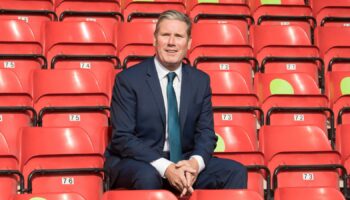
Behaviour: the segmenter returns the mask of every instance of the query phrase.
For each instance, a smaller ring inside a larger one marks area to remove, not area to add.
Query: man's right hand
[[[172,164],[168,166],[164,174],[170,184],[183,194],[185,189],[187,191],[191,186],[188,182],[186,178],[185,173],[192,173],[192,174],[196,173],[196,170],[188,166],[184,166],[179,168],[174,164]]]

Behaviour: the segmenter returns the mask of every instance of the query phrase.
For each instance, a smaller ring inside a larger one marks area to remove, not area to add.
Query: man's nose
[[[175,36],[170,36],[168,40],[168,45],[174,45],[175,43]]]

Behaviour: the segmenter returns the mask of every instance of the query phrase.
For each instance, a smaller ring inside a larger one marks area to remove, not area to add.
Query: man
[[[208,75],[182,62],[191,44],[191,23],[188,17],[181,13],[171,10],[163,13],[159,17],[154,35],[155,57],[146,60],[120,73],[116,78],[113,94],[111,110],[111,117],[113,129],[112,139],[105,153],[106,159],[105,166],[111,175],[111,183],[113,188],[143,189],[165,189],[176,190],[182,195],[190,193],[195,189],[247,188],[247,173],[245,168],[240,164],[234,161],[211,157],[217,141],[213,128],[213,119],[210,84]]]

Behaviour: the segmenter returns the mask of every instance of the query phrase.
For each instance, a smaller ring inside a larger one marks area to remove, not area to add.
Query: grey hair
[[[167,19],[170,20],[178,20],[186,23],[187,27],[187,34],[188,38],[191,38],[191,32],[192,24],[190,18],[186,15],[178,11],[174,10],[167,10],[160,14],[160,15],[157,22],[156,27],[154,34],[155,37],[158,34],[159,30],[159,26],[162,21]]]

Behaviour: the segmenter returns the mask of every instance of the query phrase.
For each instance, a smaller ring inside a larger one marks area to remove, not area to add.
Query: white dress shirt
[[[166,68],[158,61],[156,57],[155,56],[154,60],[157,72],[161,87],[165,108],[166,123],[165,142],[163,151],[167,152],[169,151],[168,130],[168,119],[167,94],[167,90],[166,92],[168,82],[167,75],[171,71]],[[178,111],[179,113],[180,105],[181,84],[182,76],[182,63],[174,72],[176,73],[176,77],[174,78],[173,85],[175,91],[177,102]],[[160,158],[150,163],[153,167],[155,167],[162,177],[164,178],[165,172],[168,166],[174,162],[164,158]],[[198,155],[193,155],[192,157],[196,159],[199,165],[199,172],[201,172],[205,167],[204,161],[202,157]]]

